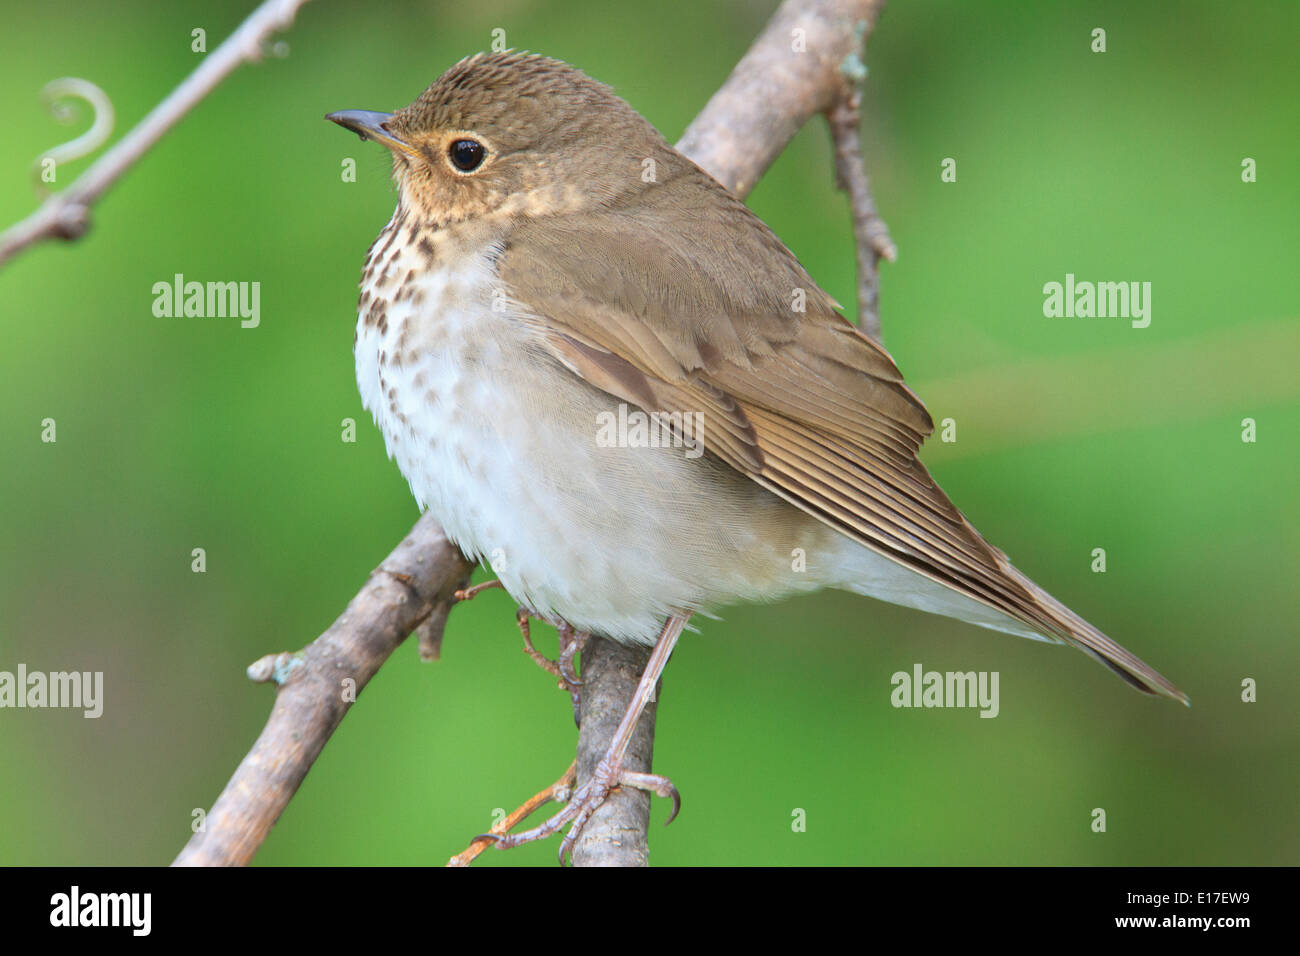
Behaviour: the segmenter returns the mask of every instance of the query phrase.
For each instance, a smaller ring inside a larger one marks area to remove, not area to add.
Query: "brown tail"
[[[1139,691],[1154,695],[1165,696],[1191,706],[1187,695],[1153,668],[1080,617],[1006,562],[1004,566],[1005,572],[1030,593],[1049,618],[1058,625],[1053,630],[1062,640],[1095,658]]]

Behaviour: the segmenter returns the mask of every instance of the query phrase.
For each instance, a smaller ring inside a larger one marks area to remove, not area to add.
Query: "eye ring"
[[[462,137],[452,141],[448,148],[448,160],[456,170],[463,173],[468,173],[472,172],[481,166],[487,155],[487,150],[479,141],[469,138]]]

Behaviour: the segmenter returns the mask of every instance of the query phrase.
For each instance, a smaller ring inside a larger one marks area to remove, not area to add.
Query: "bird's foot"
[[[570,695],[576,725],[579,715],[581,682],[573,660],[589,639],[589,633],[576,631],[572,626],[562,622],[556,625],[559,636],[559,654],[553,661],[536,649],[531,640],[530,621],[536,616],[526,608],[519,608],[516,615],[516,621],[523,638],[525,652],[546,672],[557,678],[558,686]],[[505,590],[500,580],[495,579],[470,587],[456,590],[453,594],[453,603],[462,603],[470,600],[487,590],[497,588]]]
[[[492,839],[498,848],[509,848],[553,835],[568,825],[569,829],[560,846],[559,859],[564,864],[584,826],[616,787],[632,787],[649,791],[672,800],[673,808],[667,822],[671,822],[680,810],[680,794],[667,776],[624,770],[624,761],[634,730],[647,704],[653,697],[656,685],[690,614],[677,614],[668,618],[646,665],[634,694],[608,748],[589,779],[574,792],[564,808],[538,827],[516,834],[483,834],[479,839]]]
[[[493,579],[493,580],[475,585],[468,588],[456,590],[453,594],[453,603],[459,603],[471,600],[478,595],[483,592],[490,589],[499,588],[504,590],[504,586],[499,580]]]
[[[534,615],[525,608],[519,608],[516,615],[516,621],[523,639],[525,651],[537,665],[557,679],[559,687],[569,693],[572,702],[575,724],[579,721],[581,681],[574,664],[574,658],[582,649],[589,638],[589,633],[576,631],[572,626],[562,622],[557,627],[560,649],[556,660],[552,660],[536,649],[531,640],[530,623]]]
[[[680,811],[680,794],[669,778],[661,775],[623,770],[622,755],[614,752],[618,748],[612,748],[598,764],[591,778],[574,792],[565,807],[543,823],[529,830],[511,834],[483,833],[474,839],[491,839],[497,849],[506,849],[549,837],[561,831],[566,825],[570,828],[561,843],[558,854],[561,865],[565,864],[580,833],[592,815],[605,801],[613,790],[619,787],[631,787],[648,791],[672,800],[672,810],[664,825],[670,824]]]

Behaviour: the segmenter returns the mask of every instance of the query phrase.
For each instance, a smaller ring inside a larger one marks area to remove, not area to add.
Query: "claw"
[[[623,771],[620,777],[619,785],[631,786],[654,793],[660,797],[672,800],[672,809],[664,824],[666,826],[672,823],[680,811],[681,805],[680,793],[672,782],[666,777],[659,775],[642,773],[630,771]]]
[[[556,661],[562,679],[572,693],[575,688],[581,687],[583,682],[579,677],[573,662],[575,657],[585,646],[590,636],[587,632],[578,632],[569,625],[565,624],[558,629],[560,638],[561,649]]]
[[[540,825],[529,830],[511,834],[482,834],[475,838],[491,839],[496,849],[508,849],[552,836],[568,826],[568,831],[561,842],[558,854],[561,865],[565,865],[580,834],[592,815],[605,801],[614,789],[625,786],[648,791],[673,800],[673,808],[666,823],[670,823],[680,811],[680,794],[669,778],[659,775],[622,770],[618,765],[622,756],[615,758],[613,754],[607,754],[597,767],[596,771],[588,782],[576,790],[566,806]]]

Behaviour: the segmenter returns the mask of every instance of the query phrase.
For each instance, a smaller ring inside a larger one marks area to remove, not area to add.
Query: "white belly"
[[[387,303],[384,323],[367,322],[363,305],[354,349],[361,396],[420,506],[431,511],[450,537],[465,553],[490,565],[511,595],[536,613],[619,639],[652,642],[668,613],[706,609],[742,600],[764,600],[825,585],[828,549],[839,546],[839,536],[709,457],[688,457],[684,448],[600,447],[597,414],[619,407],[616,400],[572,375],[532,344],[529,331],[516,314],[492,310],[493,270],[485,258],[472,269],[417,271],[418,294]],[[388,294],[417,265],[401,252],[390,268]]]

